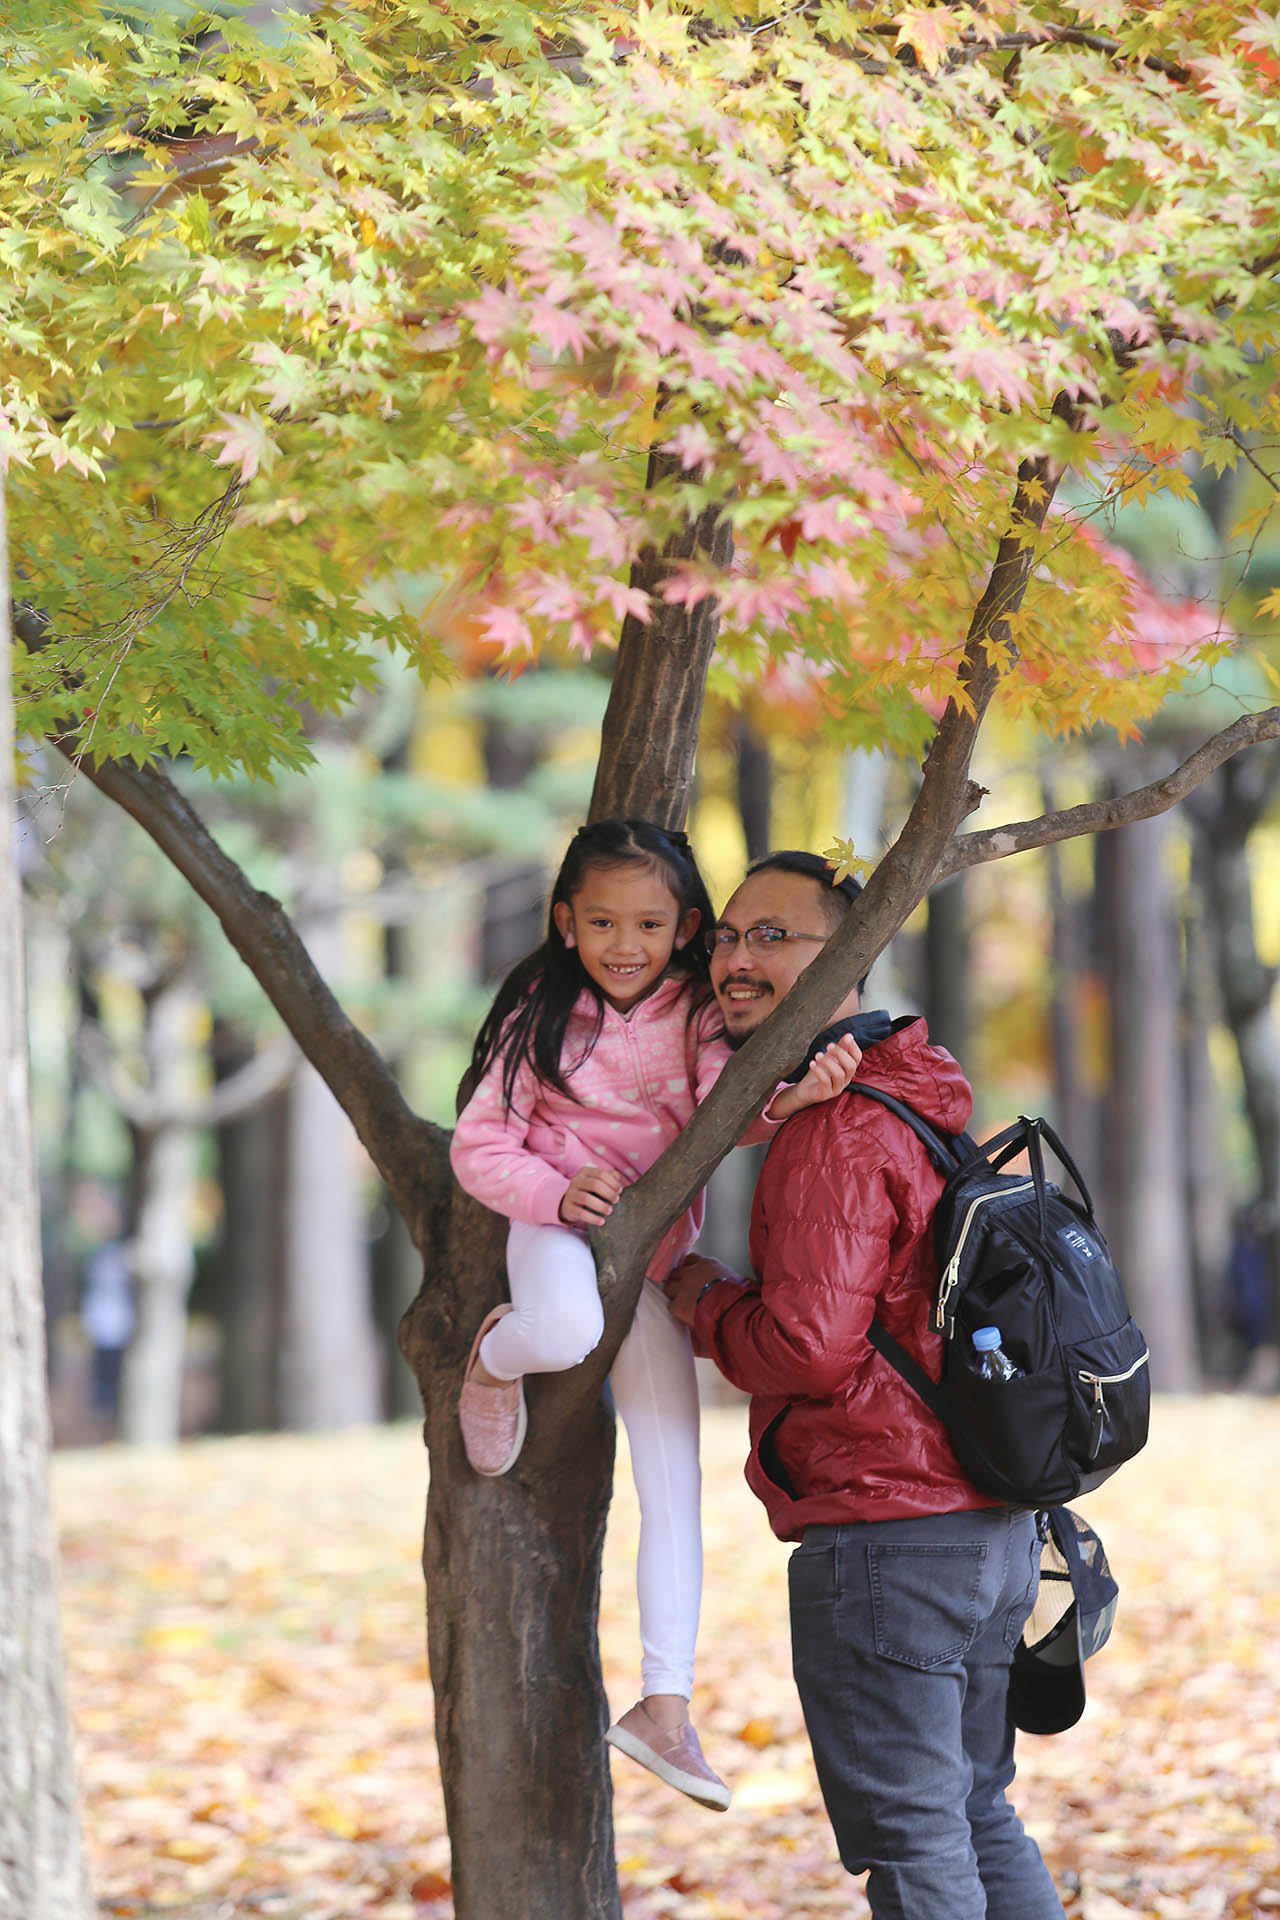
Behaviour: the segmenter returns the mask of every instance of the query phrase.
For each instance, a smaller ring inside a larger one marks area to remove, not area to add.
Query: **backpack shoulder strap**
[[[883,1090],[854,1079],[848,1085],[845,1091],[872,1099],[893,1113],[913,1131],[923,1144],[936,1170],[946,1178],[963,1162],[964,1155],[956,1150],[954,1142],[961,1141],[971,1147],[974,1143],[964,1135],[954,1136],[941,1133],[911,1106]]]
[[[849,1083],[846,1091],[874,1099],[904,1122],[919,1138],[936,1170],[946,1179],[979,1150],[968,1135],[943,1135],[910,1106],[882,1090],[855,1080]],[[945,1420],[945,1399],[938,1386],[918,1363],[885,1328],[878,1318],[873,1318],[867,1329],[868,1340],[888,1363],[899,1373],[938,1417]]]
[[[878,1318],[873,1318],[867,1329],[867,1338],[880,1354],[907,1382],[938,1417],[945,1421],[947,1413],[946,1401],[938,1386],[918,1363],[885,1328]]]

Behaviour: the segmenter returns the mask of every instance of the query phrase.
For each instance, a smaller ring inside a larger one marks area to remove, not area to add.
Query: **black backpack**
[[[1047,1121],[1024,1117],[979,1147],[968,1135],[942,1134],[896,1097],[855,1080],[847,1091],[875,1099],[913,1129],[946,1182],[933,1218],[940,1281],[930,1323],[945,1339],[941,1381],[936,1384],[875,1318],[868,1339],[943,1421],[958,1461],[977,1487],[1015,1505],[1056,1506],[1094,1488],[1145,1445],[1148,1434],[1150,1387],[1147,1344],[1130,1313],[1122,1284],[1094,1219],[1092,1202],[1077,1168]],[[990,1379],[979,1372],[971,1334],[986,1326],[999,1327],[1003,1351],[1019,1372],[1010,1380]],[[1082,1206],[1046,1179],[1042,1143],[1049,1146],[1077,1186]],[[1029,1173],[1000,1171],[1025,1150]]]

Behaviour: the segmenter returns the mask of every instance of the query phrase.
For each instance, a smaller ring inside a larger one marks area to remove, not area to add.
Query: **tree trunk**
[[[455,1412],[463,1360],[482,1315],[504,1295],[502,1259],[507,1225],[454,1188],[438,1202],[422,1292],[403,1322],[402,1348],[421,1385],[431,1466],[424,1547],[429,1662],[436,1704],[436,1732],[453,1861],[455,1912],[464,1920],[618,1920],[621,1911],[614,1862],[611,1785],[603,1735],[607,1721],[597,1635],[600,1566],[614,1457],[613,1422],[598,1391],[571,1397],[559,1375],[527,1381],[530,1435],[513,1472],[496,1481],[476,1477],[465,1461]]]
[[[1107,1218],[1109,1235],[1138,1320],[1150,1339],[1153,1386],[1168,1391],[1192,1391],[1199,1383],[1194,1307],[1186,1232],[1180,1056],[1177,1033],[1181,998],[1177,926],[1166,869],[1169,823],[1163,818],[1132,825],[1108,838],[1112,869],[1109,903],[1111,1032],[1110,1147],[1108,1162],[1119,1180]]]
[[[193,1228],[198,1152],[196,1129],[180,1119],[163,1117],[153,1128],[139,1132],[138,1200],[136,1228],[128,1251],[135,1295],[136,1325],[123,1368],[120,1397],[120,1436],[130,1444],[167,1445],[178,1441],[187,1326],[187,1301],[195,1271]],[[198,1096],[195,1041],[202,1005],[189,980],[179,976],[162,984],[149,999],[147,1037],[151,1089],[160,1112],[173,1115],[193,1106]]]
[[[615,1430],[601,1388],[634,1309],[648,1249],[663,1229],[631,1245],[604,1288],[607,1331],[598,1350],[570,1374],[527,1381],[530,1433],[514,1471],[495,1482],[474,1476],[465,1462],[455,1415],[460,1376],[476,1327],[505,1292],[502,1260],[506,1225],[454,1188],[434,1208],[437,1228],[419,1242],[427,1251],[424,1287],[402,1323],[402,1348],[422,1387],[431,1468],[424,1553],[430,1663],[437,1710],[436,1731],[453,1858],[455,1911],[467,1920],[620,1920],[603,1686],[597,1634],[601,1557],[613,1475]],[[705,676],[718,628],[714,601],[691,610],[656,603],[650,626],[626,621],[602,734],[604,743],[589,817],[633,816],[679,827],[691,789]],[[666,559],[709,544],[723,564],[729,552],[729,533],[708,513],[686,540],[638,565],[635,576],[653,590]]]
[[[1218,979],[1224,1015],[1232,1033],[1240,1062],[1246,1114],[1254,1144],[1257,1164],[1257,1197],[1263,1204],[1271,1279],[1272,1346],[1280,1336],[1280,1034],[1271,1005],[1277,970],[1262,963],[1256,944],[1248,839],[1280,785],[1280,749],[1268,745],[1252,756],[1248,768],[1224,767],[1198,794],[1190,811],[1198,833],[1195,868],[1216,950]]]
[[[1185,963],[1182,1044],[1186,1145],[1188,1237],[1200,1354],[1212,1366],[1222,1358],[1215,1350],[1223,1319],[1224,1283],[1231,1241],[1231,1195],[1223,1154],[1223,1110],[1208,1040],[1218,1017],[1212,940],[1205,921],[1203,896],[1193,884],[1184,916]]]
[[[1096,1059],[1100,1040],[1093,1029],[1098,975],[1087,937],[1087,903],[1072,898],[1064,887],[1059,849],[1051,846],[1045,850],[1050,927],[1050,979],[1049,1024],[1054,1116],[1059,1132],[1070,1147],[1090,1191],[1101,1198]],[[1044,788],[1046,810],[1056,803],[1047,781]]]
[[[925,980],[924,1003],[930,1039],[948,1050],[961,1063],[969,1057],[970,1029],[970,976],[971,946],[968,921],[965,876],[961,873],[929,893],[924,944]]]
[[[710,507],[659,553],[647,550],[632,570],[632,582],[654,598],[648,627],[629,614],[624,621],[610,697],[602,727],[601,753],[588,818],[642,817],[658,825],[681,828],[688,812],[707,670],[714,649],[719,620],[718,602],[710,596],[691,608],[666,604],[658,592],[671,563],[701,555],[723,570],[732,558],[732,529]],[[672,457],[656,450],[649,459],[649,485],[681,469]]]
[[[890,766],[889,757],[881,750],[857,749],[845,753],[841,780],[840,833],[850,840],[859,857],[874,862],[885,843],[885,825]],[[862,1004],[868,1007],[886,1007],[894,1013],[918,1009],[918,997],[908,994],[900,962],[900,943],[893,944],[876,957],[870,969]]]
[[[80,1825],[64,1679],[55,1547],[48,1486],[49,1433],[35,1179],[29,1103],[20,901],[14,859],[12,770],[14,758],[10,680],[9,598],[3,494],[0,490],[0,1140],[0,1401],[0,1668],[0,1920],[89,1920],[92,1908]]]
[[[381,1417],[381,1363],[371,1306],[368,1252],[357,1145],[345,1116],[316,1070],[305,1063],[298,1068],[290,1087],[286,1162],[284,1291],[280,1389],[281,1425],[290,1430],[321,1430],[375,1422]]]
[[[292,1430],[321,1430],[374,1422],[381,1417],[381,1362],[372,1310],[359,1147],[347,1118],[315,1067],[302,1063],[290,1083],[285,1194],[283,1318],[280,1389],[281,1424]],[[307,944],[325,976],[339,966],[340,930],[327,926],[311,930]]]
[[[283,1229],[281,1197],[284,1190],[287,1092],[280,1092],[249,1111],[223,1122],[217,1129],[218,1174],[223,1200],[222,1226],[214,1266],[216,1302],[222,1333],[220,1429],[228,1433],[268,1431],[279,1425],[277,1362],[280,1349],[281,1275],[283,1268]],[[253,1057],[247,1035],[215,1032],[215,1045],[229,1074]]]
[[[772,846],[773,767],[768,741],[744,714],[734,722],[732,737],[735,754],[735,780],[738,812],[742,827],[748,865],[764,856]]]

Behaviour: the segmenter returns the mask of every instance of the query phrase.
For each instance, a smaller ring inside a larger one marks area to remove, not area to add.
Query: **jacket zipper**
[[[649,1112],[656,1115],[657,1107],[643,1064],[643,1055],[632,1029],[630,1021],[623,1018],[622,1023],[626,1043],[631,1057],[636,1079],[637,1091],[642,1103]]]

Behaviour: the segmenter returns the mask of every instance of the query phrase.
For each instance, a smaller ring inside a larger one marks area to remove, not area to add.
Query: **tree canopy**
[[[444,670],[458,627],[507,660],[612,641],[623,618],[716,596],[723,675],[798,674],[842,736],[920,748],[959,677],[969,620],[997,543],[1011,532],[1032,559],[1028,591],[993,640],[1002,702],[1052,730],[1139,722],[1189,661],[1224,644],[1217,608],[1153,640],[1133,580],[1095,532],[1106,505],[1189,488],[1184,456],[1231,466],[1277,427],[1275,206],[1280,199],[1280,22],[1239,0],[1124,10],[1109,0],[972,5],[662,5],[329,0],[273,19],[101,4],[14,9],[0,32],[0,450],[8,468],[18,592],[47,641],[21,664],[21,725],[79,734],[100,758],[183,752],[218,774],[306,762],[305,711],[342,705],[373,676],[380,647],[405,647],[427,675]],[[693,556],[639,585],[631,563],[709,506],[733,526],[732,563]],[[1064,466],[1083,476],[1068,507],[1042,512]]]

